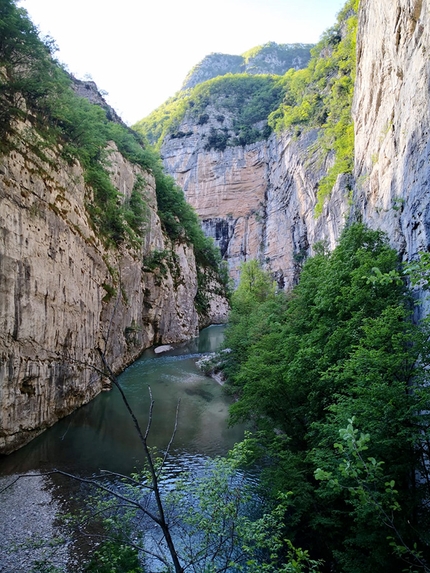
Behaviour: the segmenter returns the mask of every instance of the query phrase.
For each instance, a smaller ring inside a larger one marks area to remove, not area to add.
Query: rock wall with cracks
[[[194,304],[197,287],[196,266],[192,248],[185,244],[171,245],[163,234],[157,212],[154,180],[152,176],[124,159],[113,145],[110,149],[111,179],[124,198],[130,195],[137,177],[143,177],[146,183],[143,193],[147,207],[143,244],[139,247],[107,248],[91,225],[84,204],[91,199],[91,191],[85,184],[82,169],[78,163],[71,165],[62,160],[59,153],[44,150],[44,158],[22,143],[0,161],[0,453],[7,453],[23,445],[57,420],[90,400],[107,386],[98,371],[101,365],[98,348],[102,349],[113,370],[118,373],[151,344],[178,342],[194,337],[198,333],[199,319]],[[147,268],[143,263],[152,251],[173,250],[176,256],[162,268]],[[219,297],[211,306],[216,320],[226,316],[227,303]]]
[[[316,219],[314,215],[318,182],[326,173],[333,159],[331,154],[322,153],[318,146],[318,133],[314,130],[296,137],[289,134],[273,135],[267,140],[244,146],[227,147],[224,151],[205,149],[205,137],[216,120],[212,117],[205,126],[192,123],[186,117],[180,128],[188,137],[165,139],[161,149],[165,168],[183,189],[187,199],[200,216],[205,233],[215,239],[228,263],[232,277],[238,282],[241,262],[256,258],[275,275],[280,287],[290,289],[297,280],[301,264],[316,241],[325,241],[333,248],[349,212],[351,184],[350,177],[339,178],[322,216]]]
[[[387,233],[391,243],[405,259],[412,259],[421,251],[430,247],[430,0],[360,0],[357,43],[357,64],[353,114],[355,125],[355,167],[353,175],[339,177],[318,218],[314,216],[318,183],[332,163],[332,155],[318,150],[318,133],[310,131],[294,137],[287,133],[271,136],[269,140],[242,147],[229,147],[222,151],[204,149],[210,129],[220,129],[216,119],[219,110],[211,110],[208,121],[204,126],[193,123],[186,116],[178,129],[184,134],[184,138],[166,138],[161,149],[166,169],[184,189],[187,198],[200,215],[206,233],[215,238],[228,262],[233,277],[238,280],[240,263],[255,257],[277,277],[279,285],[288,290],[297,280],[302,260],[313,252],[313,245],[320,240],[333,248],[347,220],[360,220]],[[230,129],[235,119],[225,114],[223,125]]]
[[[393,245],[408,259],[414,258],[420,250],[428,250],[430,245],[430,0],[361,0],[359,19],[357,50],[357,74],[354,103],[355,135],[355,164],[356,186],[354,197],[354,212],[371,226],[381,228],[387,232]]]

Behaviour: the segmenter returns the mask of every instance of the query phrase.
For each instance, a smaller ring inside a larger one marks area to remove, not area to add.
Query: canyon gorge
[[[95,196],[80,160],[65,158],[61,145],[47,145],[29,120],[17,120],[0,159],[0,453],[10,453],[107,387],[99,357],[102,351],[115,373],[122,370],[151,345],[183,341],[193,337],[203,325],[227,320],[228,304],[215,276],[205,282],[206,309],[203,314],[196,304],[200,268],[192,244],[184,238],[170,239],[161,221],[157,205],[156,181],[152,172],[130,161],[113,141],[106,148],[109,178],[125,204],[137,187],[145,204],[141,242],[124,241],[113,249],[92,222],[87,207]],[[335,162],[334,151],[320,146],[320,128],[274,130],[264,138],[228,144],[236,136],[234,115],[222,99],[208,101],[202,114],[185,113],[178,124],[164,133],[159,142],[164,169],[173,177],[200,218],[205,234],[215,239],[236,283],[242,262],[256,258],[274,275],[280,288],[288,290],[297,282],[303,260],[314,253],[314,246],[322,241],[332,250],[347,222],[360,220],[374,228],[383,229],[404,260],[413,260],[420,251],[428,251],[430,243],[430,0],[362,0],[359,4],[352,112],[355,148],[352,171],[337,176],[330,194],[321,201],[318,197],[319,185]],[[220,56],[214,60],[224,73],[273,73],[243,69],[243,60],[233,59],[238,69],[231,70]],[[196,69],[200,75],[188,77],[184,90],[215,77],[201,65]],[[263,133],[268,121],[258,121],[252,128]],[[309,59],[302,54],[296,68],[305,68]],[[223,145],[209,145],[214,137],[225,137]],[[94,95],[93,86],[80,86],[82,96],[85,90]]]
[[[227,112],[222,100],[211,101],[205,111],[208,117],[204,125],[190,111],[184,115],[179,126],[163,137],[160,148],[165,167],[183,189],[189,202],[197,210],[206,233],[214,238],[228,262],[232,274],[237,282],[241,262],[256,258],[277,277],[280,287],[290,289],[297,279],[303,257],[312,253],[314,244],[323,241],[332,249],[347,221],[359,219],[374,228],[380,228],[388,234],[391,243],[405,259],[412,259],[429,245],[429,89],[429,3],[425,0],[383,1],[363,0],[359,3],[356,57],[356,75],[352,108],[355,146],[353,172],[347,175],[339,175],[328,198],[324,202],[320,214],[316,214],[318,185],[333,163],[333,150],[321,148],[319,129],[287,130],[251,144],[228,146],[222,150],[207,147],[210,134],[223,128],[233,133],[234,115]]]

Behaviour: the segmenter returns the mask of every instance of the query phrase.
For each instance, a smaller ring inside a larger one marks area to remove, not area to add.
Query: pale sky
[[[105,0],[20,0],[18,5],[25,8],[42,33],[53,37],[60,49],[56,56],[76,76],[82,80],[87,74],[95,81],[100,89],[108,92],[107,100],[127,123],[131,124],[147,115],[179,90],[188,71],[208,54],[215,52],[239,55],[253,47],[272,41],[279,43],[316,43],[324,31],[335,23],[336,15],[345,4],[345,0],[218,0],[214,3],[203,0],[120,0],[110,2]]]

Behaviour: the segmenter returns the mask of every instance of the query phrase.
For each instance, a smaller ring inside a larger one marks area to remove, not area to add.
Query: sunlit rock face
[[[224,152],[212,151],[204,151],[202,137],[204,131],[199,131],[197,126],[187,124],[187,128],[195,130],[197,136],[180,139],[172,139],[163,146],[162,151],[165,166],[185,192],[187,200],[197,211],[203,222],[203,228],[208,235],[215,237],[223,252],[228,258],[234,277],[241,261],[250,256],[254,257],[260,246],[262,230],[262,207],[265,201],[267,165],[266,145],[255,144],[245,148],[241,147],[227,148]]]
[[[124,198],[130,196],[137,177],[143,177],[146,183],[142,193],[147,207],[143,245],[134,247],[109,248],[92,226],[85,208],[86,201],[91,201],[91,191],[84,183],[83,171],[77,163],[71,165],[62,160],[59,154],[45,150],[45,160],[36,155],[24,144],[3,158],[0,167],[0,453],[7,453],[27,442],[45,428],[91,399],[104,388],[107,381],[100,376],[101,361],[99,349],[105,353],[106,360],[114,372],[119,372],[151,344],[176,342],[192,338],[198,333],[199,319],[194,304],[197,288],[196,265],[192,249],[184,244],[171,245],[163,234],[157,211],[153,176],[125,160],[114,147],[110,148],[111,179]],[[168,268],[147,269],[143,263],[152,250],[174,249],[176,264],[175,273]],[[226,314],[221,301],[215,298],[209,322]]]
[[[314,215],[318,182],[332,162],[330,154],[322,158],[318,150],[317,132],[311,132],[299,137],[273,135],[267,140],[244,146],[227,147],[224,151],[205,149],[206,142],[212,127],[216,126],[216,113],[213,109],[208,122],[202,126],[186,117],[179,129],[188,136],[166,138],[161,149],[164,164],[166,169],[183,189],[187,199],[200,216],[205,233],[214,238],[229,266],[232,277],[237,282],[242,262],[256,258],[274,273],[280,287],[288,289],[295,285],[302,262],[316,241],[326,241],[332,248],[343,226],[349,207],[346,180],[339,180],[322,216],[317,219]],[[223,124],[228,129],[234,119],[224,115]]]
[[[414,257],[419,250],[428,250],[430,243],[430,20],[430,0],[361,0],[357,51],[358,61],[354,108],[356,132],[356,179],[355,210],[363,215],[364,221],[387,232],[393,245],[408,258]]]
[[[204,148],[211,130],[232,129],[235,120],[226,113],[219,124],[219,110],[209,109],[207,123],[200,125],[187,116],[179,128],[183,138],[167,137],[161,148],[166,168],[183,188],[188,200],[199,213],[206,233],[215,239],[228,262],[233,276],[237,281],[241,262],[255,257],[274,273],[280,286],[289,289],[297,279],[303,259],[311,253],[316,242],[323,241],[333,249],[347,220],[362,220],[374,228],[380,228],[387,232],[390,242],[407,258],[413,258],[419,250],[428,249],[430,242],[430,92],[430,0],[362,0],[360,4],[357,49],[357,69],[354,105],[355,135],[355,177],[340,176],[319,217],[314,216],[318,183],[331,165],[332,157],[316,153],[318,134],[313,132],[293,137],[287,134],[271,136],[268,140],[243,147],[228,147],[223,151]]]

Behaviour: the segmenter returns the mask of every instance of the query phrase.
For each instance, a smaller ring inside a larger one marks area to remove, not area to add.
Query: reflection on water
[[[195,365],[195,361],[203,353],[216,351],[222,342],[224,330],[222,326],[212,326],[202,332],[198,338],[160,355],[155,355],[152,349],[148,350],[120,376],[119,381],[142,427],[147,428],[150,401],[149,386],[155,402],[150,433],[149,444],[163,450],[169,442],[174,427],[177,405],[180,400],[178,426],[169,463],[172,473],[198,463],[211,456],[226,453],[234,443],[243,437],[243,428],[227,428],[229,400],[223,395],[222,388],[213,380],[204,376]],[[11,455],[0,458],[0,474],[21,473],[34,470],[45,471],[54,468],[81,474],[89,474],[102,469],[124,473],[133,471],[143,460],[142,449],[133,424],[117,389],[99,395],[92,402],[60,421],[26,446]]]
[[[220,325],[207,328],[193,341],[180,345],[165,353],[156,355],[152,349],[148,350],[119,377],[119,381],[143,430],[147,428],[150,403],[150,387],[154,403],[151,426],[148,443],[164,451],[172,437],[178,404],[180,402],[177,432],[167,460],[160,485],[163,493],[171,490],[184,470],[194,477],[200,474],[207,461],[212,457],[225,454],[236,442],[243,438],[243,427],[227,428],[229,400],[215,381],[203,375],[194,363],[204,353],[216,351],[222,343],[224,329]],[[8,456],[0,457],[0,489],[14,481],[16,475],[57,469],[81,476],[97,473],[102,469],[125,474],[141,468],[144,458],[136,430],[117,388],[109,392],[102,393],[91,402],[57,423],[26,446]],[[0,521],[8,525],[0,530],[0,571],[19,573],[27,573],[40,555],[32,549],[30,557],[25,548],[30,535],[32,544],[40,543],[40,551],[45,550],[46,540],[64,533],[55,520],[55,512],[63,513],[74,512],[81,507],[81,495],[86,492],[79,482],[56,474],[37,481],[32,477],[26,477],[4,491],[0,500]],[[75,571],[74,562],[78,562],[87,550],[86,541],[72,539],[72,544],[63,548],[69,562],[69,571]],[[23,497],[30,516],[20,513],[21,518],[15,521],[10,508],[18,508]],[[145,537],[153,530],[153,522],[145,525]],[[162,570],[154,560],[149,569],[154,572]]]

